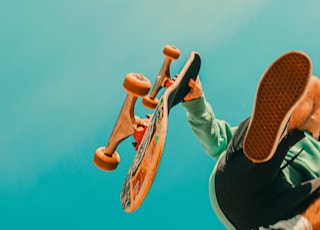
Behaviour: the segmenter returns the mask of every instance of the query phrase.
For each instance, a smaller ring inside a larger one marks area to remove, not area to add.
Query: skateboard
[[[130,136],[134,136],[136,153],[125,180],[122,187],[120,198],[123,209],[127,212],[132,212],[138,209],[143,202],[149,191],[156,175],[161,158],[165,143],[168,124],[168,118],[170,110],[176,105],[181,102],[190,89],[188,85],[189,79],[196,79],[200,70],[201,60],[200,56],[198,52],[191,52],[179,74],[177,74],[173,79],[170,75],[170,66],[172,61],[179,58],[180,52],[176,47],[168,45],[164,47],[163,52],[165,58],[150,94],[151,85],[150,81],[143,74],[133,73],[127,74],[123,83],[123,87],[128,93],[124,102],[116,123],[106,146],[97,149],[94,156],[94,164],[100,169],[106,171],[111,171],[116,169],[120,161],[120,157],[116,150],[117,146],[125,139]],[[138,97],[142,97],[142,104],[146,107],[154,111],[144,119],[134,115],[134,108]],[[166,88],[165,89],[159,100],[157,96],[162,88]]]

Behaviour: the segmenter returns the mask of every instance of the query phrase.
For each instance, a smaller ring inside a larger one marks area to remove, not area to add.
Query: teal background
[[[217,117],[227,120],[234,126],[250,114],[258,80],[263,72],[273,60],[288,50],[303,50],[313,59],[313,74],[320,75],[319,20],[320,2],[315,0],[291,0],[275,1],[238,0],[158,1],[146,0],[126,1],[96,0],[38,1],[0,0],[0,229],[209,229],[224,229],[211,209],[208,193],[208,178],[216,161],[204,154],[186,122],[185,113],[179,104],[170,114],[168,137],[164,153],[156,179],[147,198],[138,211],[128,214],[122,210],[119,199],[120,189],[134,155],[134,150],[131,146],[132,138],[127,139],[118,149],[122,160],[117,170],[110,173],[101,172],[93,164],[92,159],[96,148],[106,144],[126,94],[121,86],[125,75],[129,72],[141,72],[153,82],[163,62],[162,48],[166,44],[174,44],[182,51],[181,58],[172,64],[172,74],[178,73],[192,49],[200,52],[203,61],[200,74],[206,96],[213,107]],[[149,111],[138,105],[136,111],[142,117]]]

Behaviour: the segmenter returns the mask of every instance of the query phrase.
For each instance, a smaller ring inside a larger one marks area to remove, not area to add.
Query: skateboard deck
[[[132,164],[128,171],[127,176],[124,182],[120,196],[123,209],[127,212],[132,212],[139,208],[149,191],[157,172],[165,144],[168,122],[168,118],[171,107],[172,108],[177,104],[181,102],[190,89],[188,85],[189,79],[196,79],[200,70],[201,60],[199,53],[196,52],[192,52],[181,71],[177,76],[173,84],[166,89],[161,97],[157,106],[148,120],[147,128],[144,134],[137,150]]]

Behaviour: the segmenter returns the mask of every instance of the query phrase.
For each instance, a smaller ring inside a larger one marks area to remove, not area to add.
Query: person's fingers
[[[190,79],[188,83],[189,87],[194,88],[196,86],[196,82],[192,79]]]

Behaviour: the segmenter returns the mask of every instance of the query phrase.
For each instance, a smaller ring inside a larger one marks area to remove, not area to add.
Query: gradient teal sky
[[[200,52],[203,61],[200,74],[207,99],[212,105],[217,117],[226,120],[235,125],[250,114],[257,83],[262,73],[273,60],[287,50],[301,50],[309,54],[313,61],[313,73],[320,76],[320,51],[319,40],[320,2],[315,0],[298,1],[236,0],[160,1],[140,0],[134,1],[70,0],[24,1],[0,0],[0,212],[0,229],[155,229],[224,229],[211,209],[208,193],[208,177],[216,161],[205,155],[186,122],[184,111],[179,104],[170,114],[168,137],[163,158],[156,178],[148,196],[139,210],[131,214],[123,212],[119,199],[122,184],[134,155],[134,150],[131,146],[132,139],[127,140],[117,149],[123,159],[117,170],[111,173],[102,172],[93,165],[92,160],[95,149],[106,144],[125,96],[121,84],[127,72],[141,72],[153,82],[162,64],[162,49],[165,44],[175,44],[182,52],[180,59],[172,64],[172,74],[177,73],[192,50]],[[139,105],[136,111],[141,117],[150,112]]]

